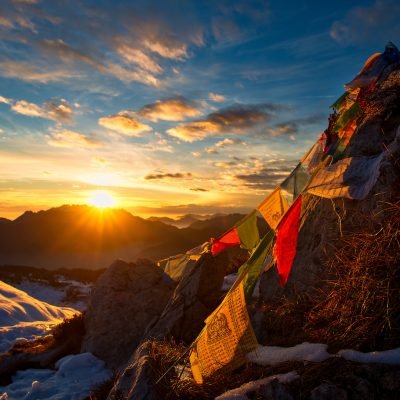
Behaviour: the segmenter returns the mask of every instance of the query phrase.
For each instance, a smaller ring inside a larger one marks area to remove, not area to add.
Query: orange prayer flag
[[[257,206],[257,210],[259,211],[271,228],[275,230],[283,216],[289,208],[286,198],[281,194],[281,188],[277,187],[261,204]]]

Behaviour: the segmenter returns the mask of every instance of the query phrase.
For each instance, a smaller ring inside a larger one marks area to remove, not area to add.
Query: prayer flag
[[[277,187],[261,204],[257,206],[257,209],[261,214],[264,218],[270,227],[275,230],[281,219],[286,212],[289,208],[286,198],[282,195],[280,187]]]
[[[211,238],[212,248],[211,250],[213,255],[215,255],[222,251],[226,249],[240,244],[240,239],[237,231],[236,228],[232,228],[232,229],[228,231],[225,235],[218,239]]]
[[[308,184],[310,179],[310,175],[301,163],[299,163],[289,176],[279,185],[286,193],[286,198],[290,204],[299,196]]]
[[[299,196],[284,217],[279,225],[275,247],[275,254],[277,261],[279,280],[282,287],[286,284],[296,253],[299,226],[300,224],[300,217],[302,201],[302,196]]]
[[[335,125],[334,130],[336,132],[338,132],[344,129],[348,123],[352,120],[356,120],[362,113],[362,111],[359,105],[355,102],[354,104],[340,115]]]
[[[257,217],[256,210],[253,211],[236,224],[235,223],[235,227],[230,230],[218,239],[211,239],[212,245],[212,254],[215,255],[224,250],[228,248],[233,246],[240,245],[244,248],[250,250],[257,246],[260,239],[257,224]]]
[[[257,214],[256,210],[254,210],[235,225],[240,241],[241,247],[250,250],[254,249],[260,241],[259,233],[257,225]]]
[[[377,156],[371,157],[360,157],[346,158],[341,160],[336,163],[318,171],[309,186],[307,191],[312,194],[322,197],[329,198],[345,197],[350,199],[363,200],[368,194],[376,182],[379,176],[380,165],[384,155],[384,152]]]
[[[244,289],[245,297],[247,301],[251,300],[253,291],[258,279],[264,268],[267,257],[271,252],[272,242],[275,236],[273,230],[269,230],[260,242],[255,250],[248,260],[239,268],[239,277],[244,275]]]
[[[307,170],[309,174],[312,174],[315,169],[317,168],[321,161],[324,154],[321,148],[321,145],[318,140],[313,146],[307,154],[301,159],[301,163],[306,170]]]
[[[242,280],[229,292],[219,307],[207,318],[205,327],[197,339],[191,354],[190,359],[191,367],[194,379],[199,384],[203,383],[203,378],[211,376],[217,371],[232,371],[246,363],[246,354],[251,351],[257,348],[258,344],[247,311]]]

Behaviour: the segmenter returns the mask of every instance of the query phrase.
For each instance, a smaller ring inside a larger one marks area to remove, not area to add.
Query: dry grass
[[[350,233],[344,236],[341,241],[342,246],[336,251],[335,255],[329,262],[327,266],[335,278],[328,282],[328,289],[313,300],[315,304],[307,314],[308,321],[305,327],[305,331],[311,339],[320,341],[322,337],[330,345],[332,350],[337,350],[344,347],[350,347],[366,351],[387,349],[400,345],[400,202],[389,206],[384,212],[384,219],[372,230],[365,230],[359,233]]]

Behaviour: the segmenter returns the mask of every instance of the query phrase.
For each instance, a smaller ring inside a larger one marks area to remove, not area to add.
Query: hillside
[[[44,211],[34,212],[28,211],[13,221],[6,220],[0,223],[0,265],[24,265],[51,268],[83,268],[94,269],[105,268],[118,258],[132,260],[139,257],[155,260],[186,251],[199,243],[206,241],[212,236],[221,234],[243,216],[239,214],[223,217],[217,217],[199,224],[182,229],[157,221],[146,220],[135,216],[126,211],[119,209],[109,209],[101,211],[93,207],[77,205],[71,206],[66,205]]]

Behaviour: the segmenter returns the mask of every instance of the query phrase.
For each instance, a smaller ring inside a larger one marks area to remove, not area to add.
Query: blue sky
[[[89,1],[1,0],[0,10],[0,216],[14,218],[27,209],[36,210],[68,203],[88,203],[96,191],[105,191],[116,200],[116,204],[138,215],[179,215],[189,212],[203,213],[245,211],[254,207],[287,174],[326,126],[329,106],[343,92],[343,84],[351,80],[370,54],[382,51],[388,39],[398,44],[400,5],[394,1],[337,1],[333,2],[261,1]]]

